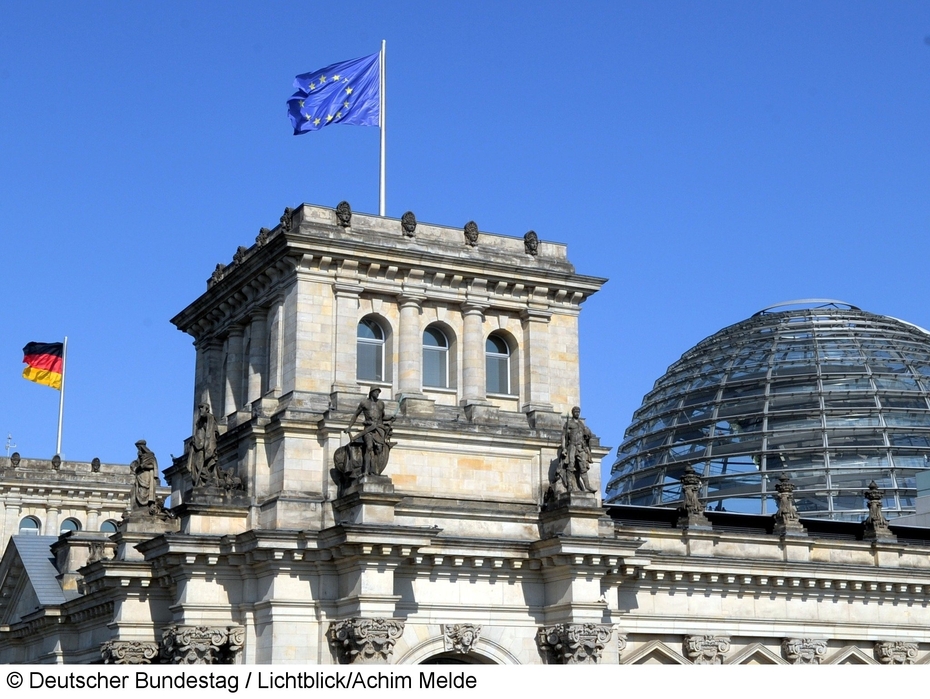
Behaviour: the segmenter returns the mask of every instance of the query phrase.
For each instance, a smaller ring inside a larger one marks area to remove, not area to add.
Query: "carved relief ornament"
[[[874,650],[876,660],[882,664],[914,664],[918,654],[918,644],[899,641],[889,641],[876,643]]]
[[[481,629],[481,625],[465,624],[442,625],[445,647],[446,651],[450,651],[463,654],[469,653],[477,643],[480,637]]]
[[[729,638],[722,636],[696,635],[694,636],[686,636],[684,640],[684,650],[687,657],[695,664],[710,664],[717,665],[722,664],[726,654],[730,648]]]
[[[101,655],[104,664],[151,664],[159,658],[159,648],[156,642],[110,640],[101,644]]]
[[[396,642],[403,634],[404,626],[403,621],[381,618],[369,619],[353,618],[344,621],[334,622],[329,629],[330,640],[341,664],[363,663],[376,664],[385,664],[389,662]]]
[[[162,656],[171,664],[233,664],[236,655],[242,648],[244,641],[244,627],[217,627],[172,625],[164,631],[162,642]]]
[[[541,649],[548,653],[553,664],[593,664],[598,662],[606,645],[610,640],[612,633],[612,626],[589,623],[587,624],[561,624],[540,628],[537,639]]]
[[[784,658],[791,664],[812,664],[819,665],[826,653],[827,647],[826,641],[821,640],[803,639],[793,638],[791,639],[784,639],[782,646],[782,653]]]

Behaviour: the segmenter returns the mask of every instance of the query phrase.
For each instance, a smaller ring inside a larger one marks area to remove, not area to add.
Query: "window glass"
[[[118,529],[116,523],[111,520],[107,520],[101,525],[100,530],[101,532],[110,533],[116,533]]]
[[[81,528],[80,522],[72,518],[68,518],[61,523],[60,529],[60,533],[64,533],[70,531],[79,531]]]
[[[448,354],[449,344],[444,334],[436,328],[427,328],[423,337],[423,386],[446,388],[449,386],[448,373]]]
[[[19,535],[38,535],[40,532],[40,522],[34,517],[27,517],[21,520],[19,530]]]
[[[488,337],[486,344],[486,388],[489,393],[502,394],[511,394],[510,375],[510,362],[511,358],[509,346],[502,338],[493,335]]]
[[[383,367],[384,361],[384,333],[378,324],[371,320],[364,319],[358,324],[357,337],[357,379],[363,381],[384,381]]]

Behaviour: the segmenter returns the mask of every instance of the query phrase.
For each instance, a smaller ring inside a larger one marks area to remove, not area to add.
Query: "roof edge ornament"
[[[863,309],[844,301],[833,299],[823,299],[814,298],[810,299],[804,299],[792,300],[778,303],[762,309],[751,316],[756,317],[770,312],[776,309],[792,306],[809,306],[813,308],[818,308],[830,306],[839,307],[844,307],[851,310],[861,311]]]

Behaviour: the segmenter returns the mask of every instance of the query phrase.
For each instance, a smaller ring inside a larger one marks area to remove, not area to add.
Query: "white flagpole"
[[[382,40],[382,45],[380,59],[380,162],[379,215],[385,217],[386,206],[385,183],[386,137],[386,68],[385,64],[386,50],[386,40]]]
[[[62,369],[62,383],[60,391],[60,396],[58,422],[56,454],[60,456],[61,452],[62,422],[63,420],[63,405],[65,390],[65,383],[67,356],[67,347],[68,339],[65,335],[63,346]]]

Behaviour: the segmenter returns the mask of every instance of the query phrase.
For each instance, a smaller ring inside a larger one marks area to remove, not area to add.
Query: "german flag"
[[[48,343],[30,342],[23,348],[24,356],[23,362],[28,366],[23,372],[23,378],[41,384],[49,386],[58,390],[62,389],[63,363],[63,343]]]

